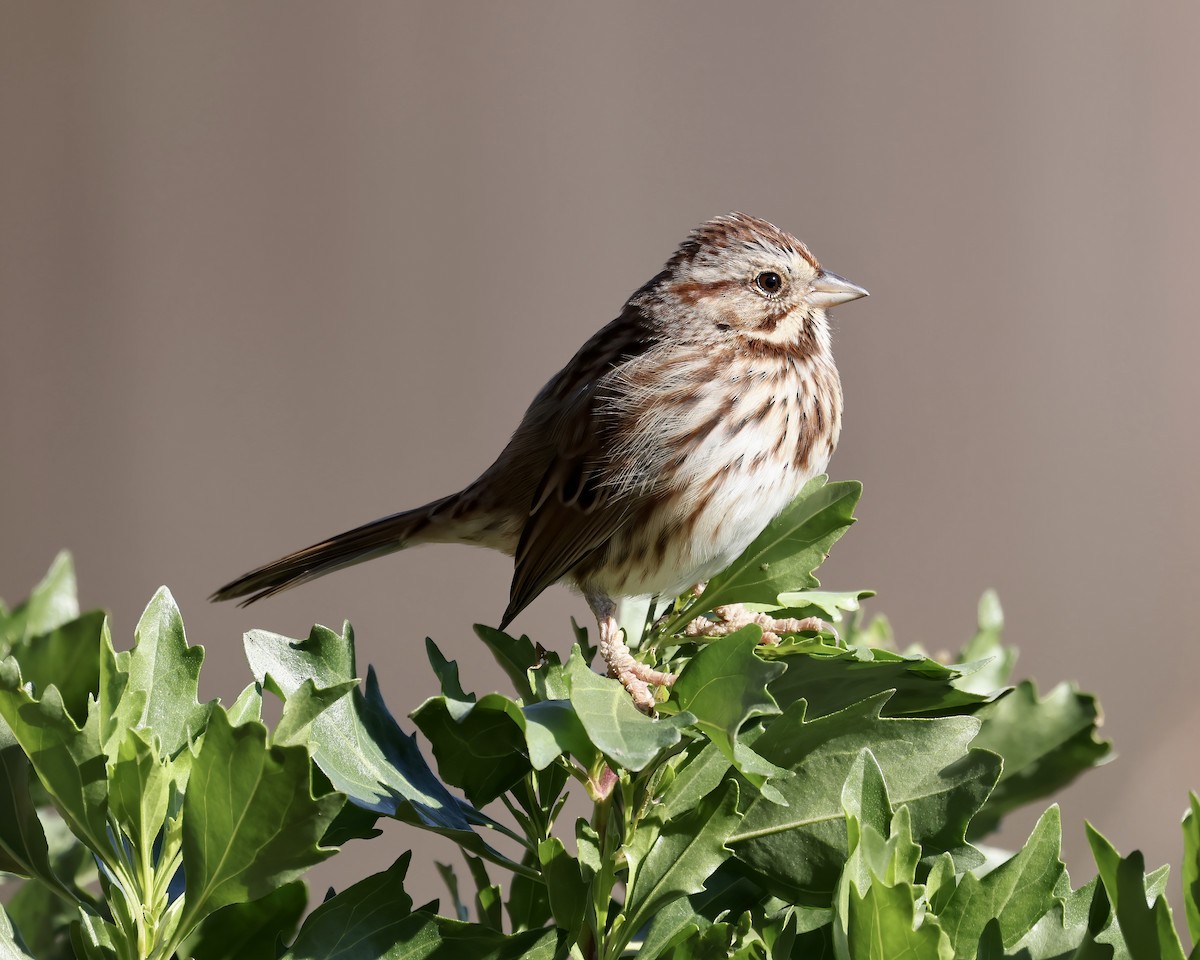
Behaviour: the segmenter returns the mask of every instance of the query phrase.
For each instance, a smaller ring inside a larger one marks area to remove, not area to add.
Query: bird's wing
[[[613,468],[611,456],[618,434],[629,427],[605,400],[604,384],[612,379],[605,375],[652,347],[651,339],[630,328],[628,312],[615,323],[626,322],[620,338],[610,326],[585,346],[547,391],[558,393],[559,415],[551,430],[552,440],[546,467],[535,490],[515,554],[515,570],[503,622],[504,626],[549,586],[564,578],[588,554],[602,546],[638,512],[638,507],[645,496],[622,491],[610,482]],[[602,357],[597,358],[593,343],[603,335],[608,334]]]

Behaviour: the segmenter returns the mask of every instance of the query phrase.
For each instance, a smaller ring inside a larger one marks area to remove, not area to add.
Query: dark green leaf
[[[1004,696],[979,708],[975,715],[984,723],[972,746],[999,754],[1004,760],[1004,767],[995,791],[971,826],[970,837],[979,837],[996,827],[1004,815],[1018,807],[1055,792],[1073,780],[1082,772],[1105,761],[1111,752],[1111,743],[1098,737],[1100,716],[1095,697],[1077,692],[1072,685],[1061,684],[1043,698],[1039,698],[1033,682],[1024,681]]]
[[[589,890],[582,878],[578,861],[567,853],[561,841],[554,837],[539,843],[538,856],[556,926],[567,933],[571,941],[577,940],[585,915]]]
[[[707,879],[731,854],[726,842],[739,825],[742,816],[737,809],[738,790],[735,782],[731,781],[714,793],[689,814],[676,820],[667,822],[631,881],[625,908],[627,916],[627,936],[632,936],[660,910],[679,898],[701,891]]]
[[[786,776],[786,772],[767,762],[737,739],[741,729],[751,717],[778,715],[779,708],[766,686],[787,669],[781,664],[764,661],[754,653],[761,640],[762,629],[752,625],[703,646],[682,671],[671,692],[681,708],[695,715],[695,725],[713,741],[725,756],[744,776],[770,799],[781,803],[782,796],[775,787],[766,783],[771,777]]]
[[[429,699],[411,714],[414,722],[431,743],[441,776],[447,783],[462,788],[468,799],[478,807],[486,805],[516,784],[532,769],[526,750],[523,714],[518,704],[499,694],[489,694],[477,702],[462,695],[454,668],[451,689],[458,693]]]
[[[885,714],[896,716],[940,712],[980,703],[986,697],[960,689],[957,685],[962,675],[958,670],[920,654],[903,655],[876,648],[857,647],[846,649],[818,641],[805,643],[786,643],[765,652],[786,664],[787,672],[771,684],[771,692],[784,710],[802,698],[808,702],[808,715],[814,717],[827,715],[887,691],[895,691],[885,707]]]
[[[515,638],[503,632],[477,623],[474,628],[477,635],[485,644],[513,684],[518,697],[528,697],[532,692],[528,675],[528,671],[536,665],[538,659],[533,645],[527,636]]]
[[[23,679],[34,684],[36,691],[43,691],[51,684],[56,685],[68,711],[79,725],[86,720],[89,696],[97,694],[99,683],[99,641],[105,618],[103,611],[93,611],[57,627],[47,633],[31,637],[26,644],[15,647],[12,652],[20,665]]]
[[[355,803],[367,809],[398,818],[450,836],[467,845],[476,825],[490,823],[482,814],[452,795],[430,770],[416,744],[415,737],[403,733],[383,702],[373,671],[368,671],[366,694],[356,689],[317,716],[311,728],[310,747],[313,757],[334,788],[350,796]],[[294,692],[307,678],[326,688],[356,677],[352,631],[348,623],[342,636],[316,625],[306,640],[298,641],[263,631],[250,631],[245,638],[245,649],[252,669],[260,681],[269,672],[286,696]],[[474,850],[484,847],[476,836]]]
[[[568,700],[544,700],[527,705],[521,709],[526,722],[524,732],[530,762],[534,770],[542,771],[561,755],[568,754],[578,759],[583,766],[590,769],[597,756],[597,751],[589,739],[572,703]]]
[[[46,838],[29,791],[31,765],[21,747],[13,742],[5,743],[13,735],[5,728],[0,728],[0,871],[16,874],[23,877],[37,876],[50,883],[56,883],[50,864]]]
[[[736,857],[754,870],[770,891],[794,902],[827,903],[847,856],[846,820],[840,793],[856,757],[868,747],[883,772],[892,806],[909,805],[914,836],[928,856],[947,851],[969,863],[974,852],[964,843],[965,826],[985,799],[999,772],[1000,758],[968,747],[979,729],[979,721],[965,716],[930,719],[880,717],[886,697],[878,697],[806,723],[803,701],[776,717],[754,746],[768,760],[797,774],[780,785],[790,806],[785,808],[751,796],[743,823],[730,841]]]
[[[308,752],[300,747],[267,746],[267,729],[256,723],[231,728],[222,709],[213,710],[201,746],[192,768],[183,806],[183,861],[187,882],[180,929],[189,932],[199,920],[226,905],[260,898],[335,852],[317,844],[344,801],[337,793],[313,797]]]
[[[15,660],[8,658],[0,663],[0,715],[31,762],[42,784],[54,799],[55,805],[76,834],[101,855],[110,849],[107,833],[106,759],[100,748],[98,712],[92,710],[83,728],[78,727],[67,712],[55,686],[48,687],[40,700],[35,700],[25,689]]]
[[[206,918],[178,951],[181,960],[276,960],[281,943],[291,938],[298,926],[307,904],[307,892],[303,882],[294,881],[281,886],[263,898],[224,907]]]

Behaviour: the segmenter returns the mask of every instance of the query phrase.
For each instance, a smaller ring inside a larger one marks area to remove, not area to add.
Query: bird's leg
[[[829,632],[835,639],[839,636],[833,626],[817,617],[797,618],[774,618],[767,614],[750,612],[742,603],[717,606],[713,611],[720,620],[714,621],[702,616],[692,620],[685,629],[685,636],[714,638],[727,635],[751,623],[760,626],[763,632],[762,642],[768,644],[778,644],[781,635],[800,632]],[[694,590],[698,596],[703,590],[704,584],[699,584]]]
[[[587,600],[597,619],[599,631],[599,650],[607,665],[609,676],[619,680],[631,696],[636,706],[647,714],[653,713],[655,701],[650,685],[669,686],[675,682],[676,675],[656,670],[635,659],[625,641],[616,618],[616,606],[612,599],[602,594],[588,594]]]

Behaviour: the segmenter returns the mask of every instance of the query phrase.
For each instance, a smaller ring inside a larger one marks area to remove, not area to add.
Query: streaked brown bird
[[[483,474],[463,490],[417,508],[378,519],[264,565],[219,589],[211,599],[251,603],[342,568],[422,543],[468,543],[494,548],[514,557],[515,569],[502,630],[549,585],[563,581],[581,591],[598,619],[599,647],[611,675],[619,679],[643,710],[653,709],[652,684],[670,684],[675,678],[633,658],[615,617],[618,599],[646,596],[672,598],[726,568],[831,460],[841,429],[842,391],[831,348],[826,309],[868,295],[866,290],[822,268],[804,244],[766,221],[736,213],[710,220],[693,231],[654,277],[631,296],[617,318],[596,333],[535,397],[506,447]]]

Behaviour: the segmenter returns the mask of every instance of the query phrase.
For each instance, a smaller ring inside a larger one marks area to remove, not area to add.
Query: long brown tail
[[[415,509],[399,513],[373,521],[298,551],[258,568],[223,586],[210,597],[211,602],[244,598],[238,606],[244,606],[341,569],[418,544],[439,539],[430,529],[439,514],[460,496],[456,494]]]

